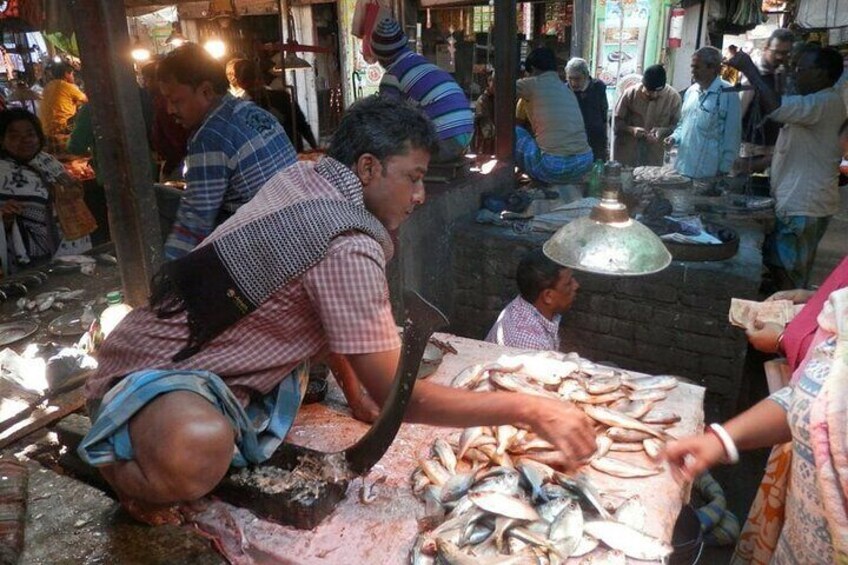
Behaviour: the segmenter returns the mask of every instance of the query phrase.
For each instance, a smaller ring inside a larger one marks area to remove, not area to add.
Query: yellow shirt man
[[[39,108],[39,117],[46,136],[51,136],[57,134],[68,133],[68,122],[76,113],[79,105],[87,102],[87,96],[73,83],[73,70],[59,78],[54,79],[45,86],[42,96],[42,101]]]

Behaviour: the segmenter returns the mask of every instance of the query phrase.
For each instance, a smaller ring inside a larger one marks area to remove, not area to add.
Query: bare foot
[[[172,525],[182,525],[184,520],[177,504],[168,506],[157,506],[145,504],[135,499],[129,499],[121,498],[120,503],[130,516],[136,520],[151,526]]]

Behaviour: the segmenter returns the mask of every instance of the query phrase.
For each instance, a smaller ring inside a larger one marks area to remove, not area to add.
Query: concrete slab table
[[[420,458],[427,457],[434,439],[456,433],[454,429],[409,424],[402,426],[392,446],[366,479],[368,484],[383,474],[387,478],[373,503],[366,505],[358,499],[362,481],[353,480],[347,497],[325,521],[312,531],[300,531],[261,520],[245,519],[242,532],[254,549],[281,557],[294,563],[313,564],[346,563],[374,563],[397,564],[407,563],[409,551],[418,532],[417,520],[425,515],[423,505],[412,493],[409,479]],[[648,513],[646,533],[670,541],[676,518],[689,493],[689,485],[678,484],[668,470],[656,476],[640,479],[624,479],[608,476],[586,467],[586,471],[600,491],[614,492],[618,495],[640,494]],[[333,390],[327,403],[304,406],[286,441],[326,451],[344,449],[368,428],[345,414],[338,390]],[[446,385],[461,370],[471,364],[492,361],[501,355],[519,351],[448,334],[435,334],[438,338],[454,346],[459,354],[447,354],[438,369],[429,379]],[[704,388],[681,383],[661,405],[679,413],[683,419],[668,431],[677,438],[702,430]],[[645,454],[640,453],[618,453],[616,457],[646,464]],[[232,509],[238,515],[247,511]]]

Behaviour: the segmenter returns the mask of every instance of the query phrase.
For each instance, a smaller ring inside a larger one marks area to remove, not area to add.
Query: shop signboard
[[[598,49],[596,60],[596,76],[610,87],[614,88],[621,77],[641,72],[650,10],[649,0],[607,0],[603,3],[605,18],[599,22]]]

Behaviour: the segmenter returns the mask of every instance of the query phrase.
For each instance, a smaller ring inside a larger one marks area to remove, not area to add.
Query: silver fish
[[[651,434],[641,431],[618,427],[612,427],[607,430],[606,435],[615,442],[640,442],[653,436]]]
[[[589,464],[595,469],[606,474],[623,478],[627,478],[646,477],[656,475],[661,472],[661,468],[646,468],[618,459],[610,457],[603,457],[605,458],[591,460]]]
[[[609,408],[623,413],[627,413],[627,409],[631,402],[628,398],[622,398],[617,400],[609,405]]]
[[[620,391],[615,391],[604,394],[595,395],[578,389],[571,394],[570,399],[575,402],[594,405],[599,404],[606,404],[623,398],[626,396],[624,392]]]
[[[625,443],[613,442],[610,447],[610,451],[617,452],[640,452],[644,450],[642,442],[629,443]]]
[[[659,440],[652,438],[647,439],[643,440],[643,446],[647,454],[651,459],[655,460],[659,458],[664,448],[665,444]]]
[[[570,557],[574,558],[583,556],[594,551],[599,546],[599,541],[595,538],[588,536],[584,534],[576,549],[571,553]],[[584,531],[585,533],[585,526]]]
[[[586,383],[586,390],[590,393],[596,395],[601,395],[613,392],[619,389],[622,384],[621,376],[615,375],[610,377],[597,377],[590,380]]]
[[[505,390],[549,398],[559,399],[558,394],[531,385],[524,380],[512,374],[493,372],[490,377],[491,382],[500,388]]]
[[[609,426],[616,426],[646,432],[660,439],[664,439],[668,436],[664,432],[655,429],[634,418],[606,408],[598,406],[584,406],[584,412],[593,419]]]
[[[442,494],[442,488],[435,485],[428,485],[422,492],[421,497],[425,504],[425,516],[431,517],[434,516],[444,516],[445,510],[441,500]]]
[[[458,388],[473,389],[480,381],[484,372],[483,364],[476,364],[465,368],[455,376],[451,383],[454,388]]]
[[[475,492],[469,494],[469,498],[479,507],[487,512],[516,519],[528,521],[535,521],[541,519],[534,508],[525,502],[516,498],[495,492]]]
[[[570,375],[578,369],[578,365],[571,361],[562,361],[550,358],[546,358],[537,354],[531,354],[529,355],[522,355],[514,357],[513,360],[521,363],[522,367],[518,372],[539,383],[549,386],[558,386],[562,380]]]
[[[544,484],[540,493],[543,499],[552,501],[564,498],[572,498],[574,495],[569,491],[563,487],[557,484]]]
[[[653,409],[641,418],[644,423],[648,424],[667,425],[674,424],[680,421],[681,417],[676,413],[668,410],[658,409]]]
[[[626,556],[623,552],[616,550],[609,550],[601,553],[589,556],[581,562],[581,565],[626,565],[627,561]]]
[[[483,436],[483,428],[478,426],[464,429],[459,440],[457,458],[462,459],[469,448],[473,446],[473,442],[478,438]]]
[[[493,477],[480,481],[470,488],[469,492],[473,493],[480,492],[495,492],[506,495],[517,495],[523,491],[520,485],[521,478],[519,473]]]
[[[670,390],[675,388],[678,384],[677,379],[671,376],[646,376],[648,377],[630,378],[625,378],[621,384],[635,391],[646,390]]]
[[[554,553],[559,554],[558,549],[544,535],[540,535],[522,526],[514,526],[506,533],[510,537],[516,538],[534,547],[542,548],[547,553]]]
[[[486,455],[492,463],[498,466],[513,468],[514,464],[511,457],[508,453],[498,453],[496,446],[490,445],[482,445],[476,448]]]
[[[505,545],[505,533],[516,524],[519,523],[519,520],[502,516],[496,518],[493,536],[494,542],[499,552],[503,552]]]
[[[418,494],[422,492],[427,486],[431,484],[430,480],[420,467],[413,472],[410,480],[411,482],[413,493]]]
[[[567,497],[562,498],[556,498],[537,506],[536,509],[542,519],[549,524],[553,523],[557,518],[574,499]]]
[[[652,389],[648,389],[646,390],[638,390],[630,393],[630,397],[631,401],[636,401],[640,400],[656,402],[664,400],[667,398],[667,394],[664,390]]]
[[[550,467],[532,460],[522,459],[518,463],[516,467],[530,486],[532,493],[532,499],[535,500],[542,496],[541,487],[545,482],[549,482],[554,472]]]
[[[471,524],[466,530],[458,545],[459,547],[463,547],[467,545],[471,545],[475,546],[484,542],[492,536],[494,529],[481,521],[478,521]]]
[[[456,472],[457,459],[453,449],[445,439],[440,437],[435,440],[433,444],[433,452],[447,471],[451,474],[455,474]]]
[[[518,429],[510,425],[502,425],[495,428],[495,435],[497,442],[496,453],[501,455],[507,452],[507,450],[512,444],[518,432]]]
[[[635,495],[624,502],[616,511],[614,515],[614,519],[619,522],[625,524],[638,531],[643,531],[647,518],[647,512],[638,495]]]
[[[455,501],[459,499],[467,493],[475,481],[475,477],[473,473],[466,473],[453,475],[441,486],[441,500],[443,503]]]
[[[557,390],[557,395],[564,399],[569,399],[573,393],[579,390],[583,390],[583,386],[576,380],[572,378],[564,379]]]
[[[429,459],[419,461],[420,467],[434,485],[441,486],[450,478],[450,473],[437,461]]]
[[[438,552],[436,562],[440,565],[479,565],[479,560],[466,554],[455,544],[443,538],[436,538],[436,544]]]
[[[569,557],[577,548],[583,535],[583,526],[584,520],[583,513],[579,506],[575,501],[571,501],[550,526],[549,537],[557,549],[561,557]]]
[[[655,402],[643,400],[633,400],[628,404],[626,408],[620,411],[624,414],[633,418],[640,419],[653,409],[652,408]]]
[[[613,443],[613,439],[605,435],[597,435],[596,438],[596,442],[597,448],[595,454],[591,457],[596,458],[604,457],[609,451]]]
[[[515,444],[511,447],[511,451],[517,453],[525,453],[531,451],[550,451],[556,449],[554,445],[544,439],[536,437],[529,441],[516,445]]]
[[[586,474],[579,474],[570,476],[557,472],[554,477],[557,482],[568,490],[577,494],[587,502],[605,519],[613,518],[603,505],[599,494]]]
[[[627,556],[635,559],[650,560],[663,560],[672,553],[673,549],[670,545],[660,540],[637,531],[627,525],[612,521],[594,521],[584,524],[584,530],[587,534],[600,540],[610,548],[621,551]]]

